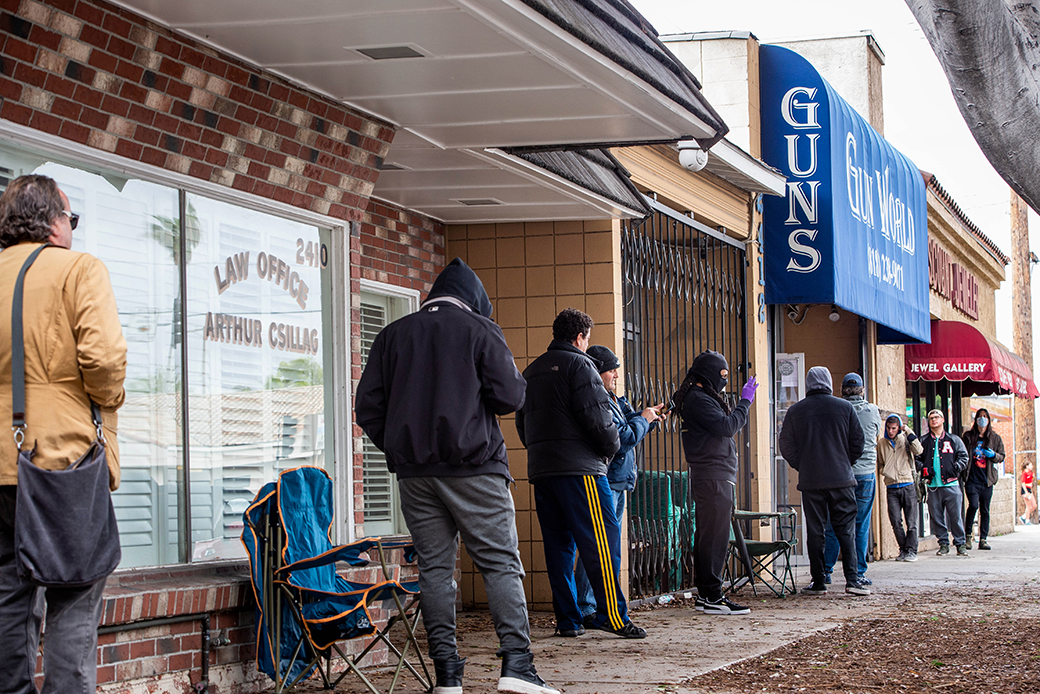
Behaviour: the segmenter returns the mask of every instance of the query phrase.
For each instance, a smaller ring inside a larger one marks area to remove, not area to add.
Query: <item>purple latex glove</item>
[[[756,376],[752,376],[745,384],[742,389],[741,394],[742,399],[746,399],[750,402],[754,401],[756,390],[758,385]]]

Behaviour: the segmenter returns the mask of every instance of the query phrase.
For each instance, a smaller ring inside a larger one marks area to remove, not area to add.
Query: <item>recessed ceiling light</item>
[[[407,58],[418,58],[425,57],[424,53],[420,52],[411,46],[387,46],[383,47],[375,47],[361,48],[353,49],[373,60],[383,60]]]
[[[485,206],[500,205],[505,204],[501,201],[496,199],[486,198],[481,199],[457,199],[454,201],[467,206]]]

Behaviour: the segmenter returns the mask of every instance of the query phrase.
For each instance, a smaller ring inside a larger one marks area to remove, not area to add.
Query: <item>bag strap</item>
[[[17,449],[21,451],[26,425],[25,414],[26,406],[25,383],[25,360],[23,312],[24,278],[28,270],[43,250],[53,245],[47,242],[31,253],[22,266],[17,277],[14,289],[11,317],[11,333],[12,353],[11,360],[12,382],[12,428]],[[103,440],[100,408],[91,400],[92,419],[97,431],[98,438]]]

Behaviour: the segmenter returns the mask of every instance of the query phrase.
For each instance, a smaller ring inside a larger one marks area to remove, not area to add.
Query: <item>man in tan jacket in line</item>
[[[25,446],[37,446],[33,464],[45,469],[64,469],[86,451],[97,435],[91,416],[91,399],[101,408],[112,490],[119,484],[116,410],[123,404],[127,350],[107,269],[97,258],[70,250],[78,218],[52,178],[29,174],[11,182],[0,198],[0,348],[0,427],[12,421],[12,357],[11,313],[15,280],[28,255],[48,241],[56,247],[44,249],[25,276],[23,307],[26,401]],[[95,694],[97,670],[97,627],[100,620],[105,579],[84,588],[42,588],[24,581],[17,572],[14,547],[14,524],[17,483],[17,449],[11,434],[0,436],[0,692],[7,694],[33,694],[41,622],[46,608],[46,641],[44,649],[44,694]]]
[[[918,521],[920,501],[918,497],[914,478],[915,466],[914,458],[923,452],[922,444],[912,430],[904,424],[898,415],[892,413],[886,419],[882,435],[877,438],[877,462],[887,488],[887,506],[890,521],[901,551],[896,561],[916,561],[918,545]],[[902,519],[905,515],[906,531],[904,532]]]

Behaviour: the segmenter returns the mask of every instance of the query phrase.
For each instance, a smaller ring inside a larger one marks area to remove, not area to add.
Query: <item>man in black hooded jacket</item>
[[[816,366],[809,369],[806,378],[806,397],[791,407],[785,415],[779,441],[782,455],[789,465],[799,473],[797,488],[801,493],[812,584],[801,592],[808,595],[826,594],[827,589],[824,579],[825,526],[829,518],[840,545],[847,592],[856,595],[869,595],[869,589],[858,582],[858,563],[855,542],[855,523],[857,511],[853,466],[864,449],[864,433],[855,410],[850,402],[832,395],[833,381],[827,367]]]
[[[553,320],[553,339],[546,352],[525,368],[524,376],[528,383],[526,401],[515,419],[520,439],[528,451],[528,475],[535,492],[536,509],[542,533],[547,572],[552,592],[558,632],[567,637],[580,636],[587,625],[628,638],[645,638],[646,632],[629,621],[625,599],[620,586],[620,526],[615,514],[613,496],[606,477],[609,462],[620,447],[619,435],[597,365],[586,353],[594,321],[584,312],[568,307]],[[597,611],[594,617],[583,620],[577,601],[574,573],[576,549],[596,596]]]
[[[418,555],[422,613],[437,680],[436,691],[461,692],[465,659],[459,657],[456,643],[454,574],[459,534],[483,577],[503,660],[498,690],[534,694],[560,694],[537,675],[533,663],[513,501],[508,487],[511,482],[505,444],[496,416],[511,413],[524,403],[526,383],[518,371],[500,328],[489,319],[493,309],[481,281],[465,263],[456,258],[440,273],[420,311],[388,324],[375,338],[356,394],[356,421],[379,449],[385,452],[389,470],[397,474],[402,510]]]

